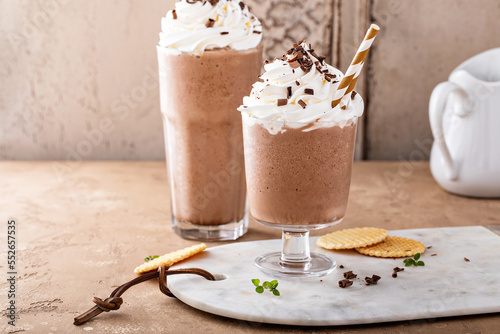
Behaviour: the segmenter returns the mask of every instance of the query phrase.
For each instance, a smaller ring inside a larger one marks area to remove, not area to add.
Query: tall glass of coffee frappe
[[[162,31],[157,49],[159,66],[161,110],[163,118],[173,230],[183,238],[201,240],[234,240],[246,233],[248,224],[241,116],[236,110],[259,74],[262,66],[262,27],[259,21],[242,1],[219,0],[205,1],[183,0],[178,2],[162,21]]]
[[[335,96],[344,77],[343,73],[325,62],[325,57],[317,55],[311,45],[302,40],[296,44],[281,58],[275,58],[273,62],[266,62],[265,71],[260,77],[262,81],[254,84],[250,96],[245,97],[239,110],[242,114],[247,184],[250,213],[259,223],[271,227],[282,229],[282,251],[261,255],[255,261],[256,265],[265,272],[274,276],[299,277],[321,276],[330,273],[335,267],[335,261],[328,256],[310,252],[309,243],[309,231],[337,224],[344,218],[348,199],[354,150],[357,122],[363,111],[363,100],[355,91],[340,96],[339,103],[334,105]],[[349,86],[346,82],[344,94]]]

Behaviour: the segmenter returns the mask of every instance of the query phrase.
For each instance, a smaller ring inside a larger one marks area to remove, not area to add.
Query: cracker
[[[412,239],[402,237],[394,236],[388,236],[383,242],[373,245],[367,247],[359,248],[355,249],[360,253],[366,255],[378,257],[409,257],[413,256],[417,253],[425,253],[425,247],[422,243]]]
[[[169,266],[173,264],[186,259],[192,256],[201,252],[206,249],[206,245],[203,243],[196,245],[192,246],[173,252],[163,255],[157,258],[143,264],[134,269],[135,274],[140,274],[151,271],[156,270],[160,267],[165,266]]]
[[[320,247],[327,249],[350,249],[372,245],[383,241],[388,235],[386,230],[378,228],[366,228],[358,228],[346,229],[327,234],[319,238],[316,243]]]

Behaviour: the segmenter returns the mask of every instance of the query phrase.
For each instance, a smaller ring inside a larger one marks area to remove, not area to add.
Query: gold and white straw
[[[339,85],[333,99],[332,104],[332,108],[336,107],[340,102],[344,96],[352,92],[359,76],[366,59],[371,46],[374,40],[380,29],[377,25],[371,24],[363,41],[358,49],[356,54]]]

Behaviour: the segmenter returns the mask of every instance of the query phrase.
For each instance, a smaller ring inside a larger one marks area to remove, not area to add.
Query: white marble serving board
[[[457,227],[390,231],[389,234],[412,238],[433,247],[421,255],[426,267],[408,267],[395,278],[391,277],[394,266],[404,267],[403,259],[384,259],[365,256],[353,251],[326,251],[315,246],[316,238],[311,238],[311,250],[329,255],[346,268],[336,270],[328,276],[308,279],[278,279],[281,296],[275,296],[266,290],[262,295],[255,292],[251,279],[270,280],[275,279],[261,272],[253,263],[255,257],[264,253],[280,249],[281,240],[271,240],[236,243],[210,248],[201,254],[171,268],[198,267],[208,270],[217,276],[225,275],[226,280],[208,281],[201,277],[192,275],[168,276],[168,287],[180,300],[193,307],[210,313],[247,321],[293,325],[341,325],[370,323],[500,312],[500,237],[483,227]],[[350,288],[340,289],[337,282],[342,279],[342,273],[350,270],[359,276]],[[364,278],[376,274],[382,277],[377,285],[368,286],[364,285]],[[464,261],[466,256],[471,262]]]

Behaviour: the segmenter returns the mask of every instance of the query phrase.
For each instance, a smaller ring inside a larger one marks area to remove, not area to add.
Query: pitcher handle
[[[471,109],[471,100],[468,93],[462,88],[456,84],[451,82],[444,82],[436,86],[431,95],[429,106],[429,115],[431,128],[437,147],[441,152],[444,160],[446,177],[450,180],[456,180],[458,176],[457,166],[450,153],[445,140],[443,128],[443,118],[448,98],[451,93],[455,92],[461,101],[459,109],[454,112],[459,116],[464,117],[470,113]]]

